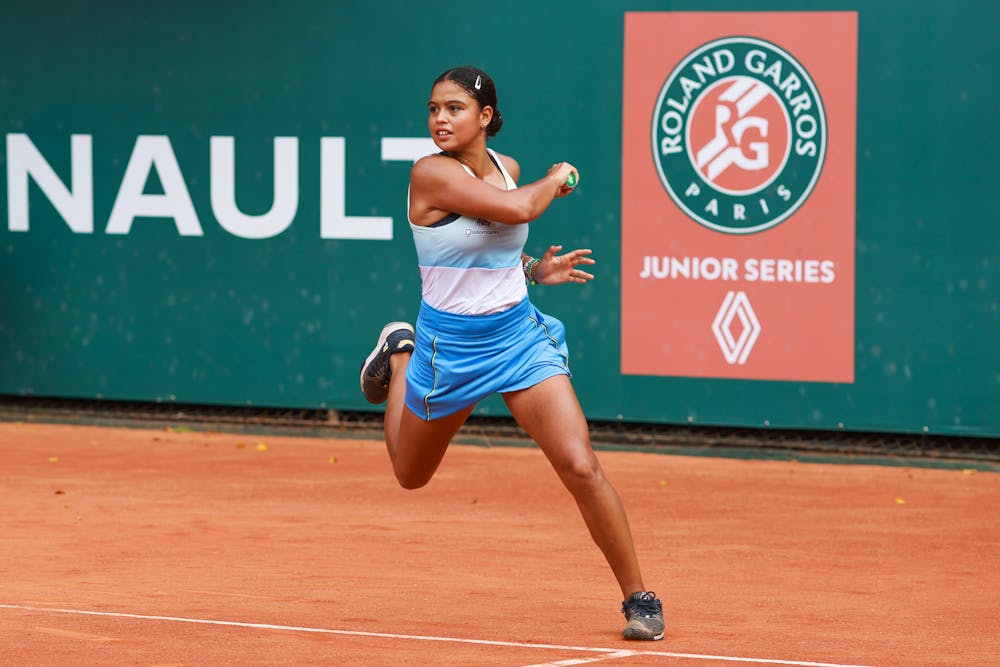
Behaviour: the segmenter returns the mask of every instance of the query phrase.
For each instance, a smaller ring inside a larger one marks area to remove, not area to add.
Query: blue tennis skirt
[[[502,312],[483,315],[460,315],[438,310],[422,301],[416,326],[415,349],[407,368],[405,403],[411,411],[427,421],[449,415],[474,404],[492,394],[516,391],[527,388],[556,375],[570,375],[564,325],[557,319],[543,314],[525,297],[520,303]]]

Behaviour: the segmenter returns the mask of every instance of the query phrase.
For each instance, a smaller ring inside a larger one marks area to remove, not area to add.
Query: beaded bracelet
[[[540,263],[540,259],[529,257],[522,265],[522,269],[526,280],[532,285],[537,285],[536,281],[532,277],[532,272],[535,266]]]

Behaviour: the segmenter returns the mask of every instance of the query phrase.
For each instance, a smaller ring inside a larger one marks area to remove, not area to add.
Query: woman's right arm
[[[434,155],[421,158],[410,171],[410,220],[417,225],[430,225],[451,213],[509,224],[521,224],[529,222],[540,216],[557,196],[566,195],[565,181],[576,169],[568,163],[560,163],[553,166],[543,178],[512,190],[503,190],[469,175],[457,161],[443,156]]]

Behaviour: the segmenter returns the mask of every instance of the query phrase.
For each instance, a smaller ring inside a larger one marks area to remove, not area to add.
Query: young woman
[[[478,68],[462,67],[444,72],[433,84],[428,108],[430,133],[441,153],[421,158],[411,170],[408,209],[422,280],[422,298],[416,328],[402,321],[386,325],[361,369],[361,388],[368,401],[377,404],[387,400],[383,430],[397,481],[407,490],[424,486],[435,473],[450,442],[479,400],[499,392],[519,425],[535,440],[575,499],[592,536],[612,568],[625,598],[621,608],[628,622],[622,634],[626,639],[659,640],[664,632],[661,601],[644,587],[627,518],[616,490],[605,477],[589,441],[588,426],[569,379],[568,354],[562,322],[537,310],[528,299],[526,282],[548,284],[589,281],[593,276],[578,267],[595,263],[586,248],[559,255],[562,246],[552,246],[538,260],[523,253],[530,222],[540,216],[556,198],[569,194],[568,177],[579,178],[575,167],[565,162],[553,165],[543,179],[518,187],[520,168],[514,159],[487,149],[487,138],[496,135],[502,124],[493,80]]]

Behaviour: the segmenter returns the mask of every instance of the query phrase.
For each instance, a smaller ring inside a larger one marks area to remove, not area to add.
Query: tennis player
[[[626,514],[617,492],[605,477],[590,443],[587,424],[571,383],[564,326],[559,320],[539,311],[528,298],[526,283],[584,283],[594,277],[581,267],[595,263],[587,248],[560,254],[561,246],[552,246],[538,259],[524,253],[529,223],[539,217],[554,200],[573,191],[566,179],[579,177],[576,169],[565,161],[552,166],[542,179],[519,187],[520,168],[516,160],[487,148],[487,138],[496,135],[503,124],[493,80],[484,71],[470,66],[448,70],[434,81],[428,106],[429,132],[441,152],[418,160],[410,172],[408,211],[422,282],[422,296],[416,328],[405,322],[387,323],[360,371],[361,388],[367,400],[376,405],[388,400],[383,430],[397,481],[407,490],[424,486],[435,473],[449,444],[478,401],[499,392],[519,425],[534,439],[576,501],[591,534],[612,569],[625,598],[621,608],[627,622],[622,634],[626,639],[659,640],[665,634],[661,601],[644,586]]]

